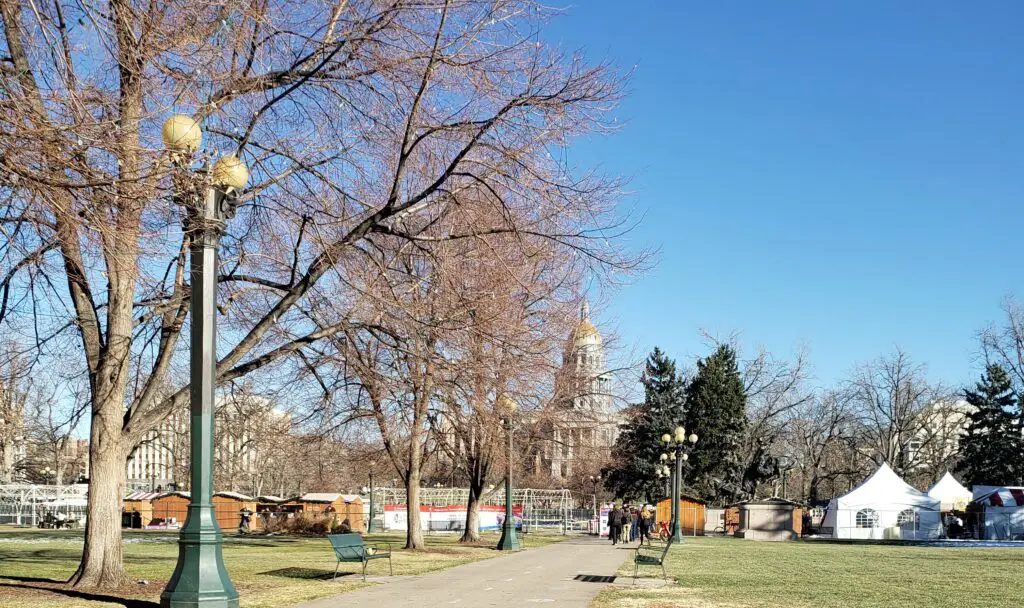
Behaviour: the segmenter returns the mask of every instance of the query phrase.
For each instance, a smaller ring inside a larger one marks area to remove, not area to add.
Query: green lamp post
[[[683,538],[681,530],[681,515],[679,507],[682,479],[682,463],[689,458],[688,451],[694,448],[698,440],[698,436],[694,432],[687,436],[685,428],[680,426],[675,429],[673,433],[666,433],[662,435],[661,440],[669,451],[661,455],[661,461],[671,461],[675,464],[672,479],[672,536],[673,542],[682,542]]]
[[[369,516],[370,518],[367,527],[367,532],[371,533],[375,532],[374,523],[375,510],[374,509],[374,469],[376,462],[374,461],[370,461],[369,478]]]
[[[227,573],[222,557],[222,534],[216,522],[213,505],[214,418],[213,414],[216,382],[216,334],[217,252],[226,221],[235,215],[236,193],[248,182],[248,170],[238,157],[231,155],[220,158],[209,171],[191,172],[189,166],[202,137],[199,125],[188,116],[174,115],[163,125],[162,136],[174,164],[175,201],[186,209],[185,229],[193,234],[190,250],[191,291],[190,396],[190,469],[191,491],[186,522],[180,532],[178,560],[172,576],[160,598],[160,605],[165,608],[238,608],[240,598]]]
[[[505,517],[502,528],[502,533],[497,546],[497,550],[508,551],[514,551],[522,548],[516,532],[512,506],[512,470],[513,448],[513,416],[517,408],[515,403],[507,397],[503,396],[497,400],[496,405],[499,412],[503,417],[503,421],[507,435],[507,464],[505,494]]]

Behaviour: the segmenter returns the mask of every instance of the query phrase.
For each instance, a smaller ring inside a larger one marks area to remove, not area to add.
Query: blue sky
[[[901,346],[937,380],[960,385],[975,378],[975,332],[1000,316],[1000,300],[1014,292],[1023,296],[1021,264],[1024,248],[1015,235],[1024,224],[1024,2],[668,2],[628,3],[586,0],[570,8],[543,36],[552,43],[584,48],[591,59],[610,58],[623,68],[638,67],[618,116],[627,126],[613,138],[580,140],[570,153],[573,161],[632,176],[633,200],[647,215],[631,240],[663,248],[655,271],[615,295],[600,319],[645,352],[656,344],[684,362],[706,351],[698,328],[724,335],[737,330],[746,345],[762,344],[782,355],[801,342],[808,345],[819,383],[826,385],[844,376],[851,367]]]

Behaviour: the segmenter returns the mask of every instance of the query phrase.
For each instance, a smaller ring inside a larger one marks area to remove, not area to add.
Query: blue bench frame
[[[359,533],[347,533],[327,535],[338,561],[332,580],[336,579],[341,562],[357,562],[362,564],[362,573],[363,581],[366,581],[366,569],[369,562],[373,560],[387,558],[389,562],[390,575],[393,576],[393,566],[391,558],[391,544],[386,544],[387,550],[383,551],[376,545],[367,546]],[[371,547],[375,550],[372,554],[366,550]]]
[[[643,545],[638,546],[634,558],[635,567],[634,571],[633,584],[635,584],[640,565],[653,565],[662,567],[664,579],[668,579],[667,573],[665,567],[665,559],[673,541],[670,536],[664,547],[656,549],[655,552],[647,554],[643,553]],[[648,545],[648,551],[654,549]]]

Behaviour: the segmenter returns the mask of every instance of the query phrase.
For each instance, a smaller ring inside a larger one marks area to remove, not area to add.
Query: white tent
[[[927,493],[929,497],[940,500],[940,509],[944,512],[956,510],[962,512],[973,498],[972,492],[968,490],[953,477],[951,473],[947,472]]]
[[[934,539],[941,535],[940,512],[940,501],[906,484],[887,464],[883,464],[873,475],[848,494],[830,501],[823,523],[823,533],[842,539]]]

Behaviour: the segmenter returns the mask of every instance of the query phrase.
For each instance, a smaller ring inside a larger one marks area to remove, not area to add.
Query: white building
[[[291,432],[291,419],[287,413],[274,409],[271,403],[262,397],[242,394],[217,398],[215,414],[215,476],[231,489],[243,484],[255,473],[269,455],[265,453],[267,443],[274,443]],[[131,484],[155,487],[173,484],[180,488],[187,486],[190,442],[189,411],[182,411],[173,414],[136,446],[127,461],[126,480]]]
[[[606,461],[618,436],[621,417],[613,409],[612,380],[607,368],[605,351],[602,336],[589,319],[589,306],[585,301],[581,308],[580,320],[568,336],[563,354],[563,363],[556,382],[556,391],[560,397],[553,408],[543,413],[541,427],[543,449],[535,453],[535,468],[537,472],[549,472],[553,479],[563,479],[573,476],[574,467],[600,465]]]
[[[920,423],[917,431],[907,445],[907,455],[908,471],[926,470],[937,471],[948,469],[959,453],[961,436],[969,423],[969,415],[976,409],[963,399],[953,401],[938,401],[928,406],[920,415]]]

